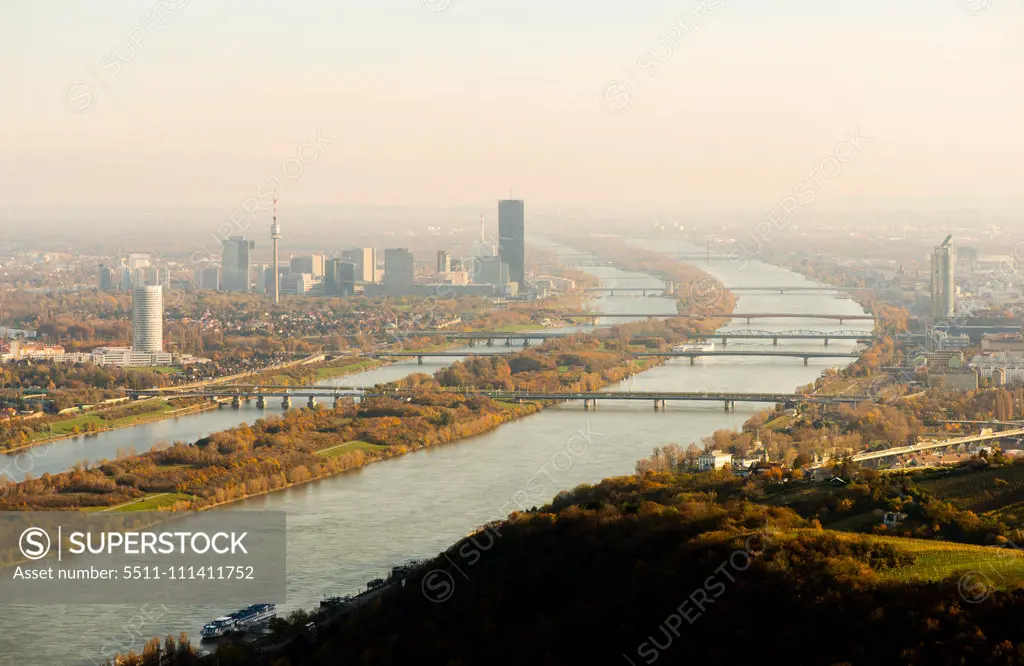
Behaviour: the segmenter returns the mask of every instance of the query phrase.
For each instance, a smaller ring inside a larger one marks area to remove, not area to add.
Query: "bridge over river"
[[[785,393],[753,393],[729,391],[710,391],[688,392],[662,391],[559,391],[488,390],[472,387],[443,387],[442,391],[470,396],[481,395],[498,400],[518,402],[535,401],[582,401],[586,410],[596,409],[598,401],[652,401],[656,410],[663,410],[668,402],[723,402],[726,412],[734,408],[736,402],[764,403],[784,405],[807,403],[828,405],[855,404],[875,399],[869,395],[828,395]],[[256,400],[259,407],[263,407],[268,398],[280,398],[286,408],[291,407],[293,398],[305,398],[309,407],[317,407],[319,399],[333,399],[336,407],[347,398],[379,398],[410,399],[419,393],[409,389],[386,389],[351,386],[313,387],[236,385],[176,391],[172,388],[139,390],[130,392],[132,398],[160,396],[165,397],[199,397],[213,399],[231,399],[233,406],[238,407],[242,401]]]

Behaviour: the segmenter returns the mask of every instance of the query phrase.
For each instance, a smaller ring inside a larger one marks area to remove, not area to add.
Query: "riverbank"
[[[133,427],[147,423],[151,423],[218,408],[218,403],[205,402],[203,403],[170,410],[163,410],[158,413],[150,414],[142,414],[123,417],[110,424],[96,424],[94,419],[87,422],[94,424],[94,429],[86,431],[67,432],[31,441],[22,445],[4,449],[0,453],[16,453],[59,441],[79,437],[88,437],[104,432]],[[51,423],[51,427],[64,427],[72,423],[92,417],[102,419],[102,415],[105,410],[98,410]],[[151,398],[168,406],[170,401],[160,398]]]
[[[193,448],[179,443],[165,450],[116,461],[88,470],[60,474],[15,484],[0,502],[0,508],[75,509],[113,506],[169,490],[195,497],[188,508],[199,510],[320,479],[381,459],[487,432],[503,423],[537,412],[546,405],[540,403],[506,404],[483,396],[446,393],[443,385],[469,385],[483,391],[494,388],[565,390],[597,390],[665,362],[662,358],[637,359],[629,352],[587,333],[549,340],[540,346],[512,354],[473,358],[438,371],[438,378],[427,384],[421,377],[412,382],[418,393],[404,402],[389,398],[374,399],[333,410],[294,410],[281,419],[260,420],[252,426],[244,425],[199,440]],[[708,322],[687,322],[683,328],[678,324],[642,322],[614,327],[618,336],[659,331],[668,345],[711,326]],[[358,450],[330,458],[317,455],[323,449],[357,440],[388,446],[388,450]]]
[[[125,408],[123,404],[78,414],[48,423],[52,434],[0,450],[4,454],[18,453],[54,442],[152,423],[220,408],[217,402],[204,402],[177,409],[162,409],[158,412],[127,416],[110,423],[103,423],[105,413]],[[256,383],[279,384],[290,384],[294,378],[288,371],[309,362],[309,358],[270,367],[256,374],[250,373],[237,374],[194,385],[195,388],[209,387],[240,380]],[[392,361],[359,357],[360,361],[337,367],[330,367],[336,360],[312,369],[308,381],[313,382],[324,381],[389,365]],[[168,406],[173,397],[169,395],[165,398],[152,398],[148,400],[159,401]],[[130,404],[139,405],[148,401],[142,400]],[[295,383],[297,388],[307,384]],[[173,389],[185,389],[182,385]],[[67,432],[52,432],[56,429]],[[75,431],[77,425],[80,429]]]

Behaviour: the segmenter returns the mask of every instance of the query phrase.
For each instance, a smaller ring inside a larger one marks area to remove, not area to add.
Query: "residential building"
[[[414,281],[414,261],[412,252],[406,248],[390,248],[385,250],[385,270],[383,283],[392,286],[412,285]]]
[[[51,359],[66,354],[64,346],[25,341],[16,339],[7,344],[0,343],[0,348],[4,351],[5,355],[9,355],[9,360],[38,359],[42,360]]]
[[[968,367],[976,371],[983,378],[995,378],[997,372],[1001,371],[999,377],[1004,385],[1024,383],[1024,357],[987,354],[978,354],[968,362]]]
[[[500,200],[498,212],[499,252],[502,262],[508,265],[509,280],[523,286],[525,275],[525,245],[524,204],[523,200]]]
[[[700,471],[705,471],[713,469],[719,469],[732,465],[732,454],[717,450],[710,450],[702,452],[697,460],[697,469]]]
[[[244,292],[250,290],[250,252],[254,249],[255,243],[240,236],[232,236],[222,241],[221,272],[221,282],[220,287],[222,291],[235,292]]]
[[[152,353],[163,351],[163,302],[161,286],[140,285],[133,290],[132,311],[132,351]]]

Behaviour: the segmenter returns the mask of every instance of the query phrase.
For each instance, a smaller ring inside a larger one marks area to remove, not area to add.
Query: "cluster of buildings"
[[[445,295],[517,296],[525,285],[525,210],[523,201],[509,199],[498,202],[498,243],[488,241],[484,224],[481,218],[481,239],[471,257],[455,258],[446,250],[438,251],[433,279],[417,280],[415,256],[409,248],[386,248],[380,257],[376,248],[363,247],[344,250],[336,258],[323,253],[292,257],[287,263],[256,264],[251,260],[256,243],[242,236],[233,236],[222,240],[220,265],[206,267],[197,271],[196,284],[202,289],[275,295],[303,295],[348,296],[359,294],[370,296],[435,295],[442,290]],[[275,254],[281,235],[275,212],[271,233]]]
[[[136,286],[151,285],[159,285],[169,289],[171,285],[171,273],[169,268],[160,268],[154,265],[151,253],[130,253],[122,259],[117,266],[103,264],[99,265],[99,273],[98,286],[101,291],[130,293]]]
[[[132,288],[132,347],[98,347],[88,352],[68,352],[60,345],[46,344],[22,338],[0,341],[0,362],[13,362],[32,360],[77,363],[89,362],[102,366],[137,367],[179,365],[206,361],[186,355],[175,355],[163,350],[163,287],[159,285],[137,284]]]

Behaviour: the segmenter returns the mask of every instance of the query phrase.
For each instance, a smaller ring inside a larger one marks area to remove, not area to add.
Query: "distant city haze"
[[[689,2],[391,0],[282,3],[267,0],[70,2],[7,0],[0,8],[0,90],[4,92],[0,113],[0,225],[51,213],[131,221],[132,214],[107,216],[108,206],[146,212],[176,206],[201,207],[223,214],[236,208],[297,154],[309,161],[278,185],[286,242],[295,239],[294,211],[309,206],[388,206],[442,209],[467,206],[466,228],[484,211],[494,223],[498,198],[523,198],[531,213],[576,209],[655,210],[716,206],[770,209],[857,131],[868,139],[860,153],[818,191],[815,206],[874,205],[882,202],[977,208],[1011,208],[1022,198],[1024,92],[1019,84],[1024,65],[1024,3],[1014,0],[709,1],[700,17]],[[266,240],[271,216],[261,211],[259,227],[246,235]]]

